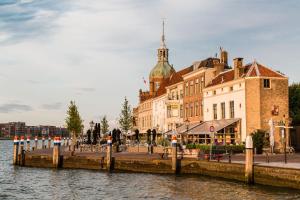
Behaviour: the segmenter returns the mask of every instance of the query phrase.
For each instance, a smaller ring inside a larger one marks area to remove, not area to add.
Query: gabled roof
[[[169,78],[165,78],[162,82],[154,97],[158,97],[166,93],[166,87],[176,84],[184,80],[182,76],[192,71],[193,71],[193,66],[189,66],[191,67],[187,67],[177,72],[172,73],[170,77]]]
[[[265,66],[254,61],[255,62],[245,65],[244,68],[245,70],[243,75],[241,76],[242,78],[249,77],[261,77],[259,76],[266,77],[273,77],[286,78],[284,75]],[[232,69],[221,73],[212,80],[210,84],[207,85],[207,87],[209,87],[213,86],[227,82],[234,80],[234,69]]]

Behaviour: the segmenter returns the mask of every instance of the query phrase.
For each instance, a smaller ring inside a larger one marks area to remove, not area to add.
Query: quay
[[[263,164],[254,162],[252,172],[246,170],[251,166],[245,167],[245,156],[241,155],[234,158],[229,162],[225,159],[220,161],[213,161],[201,160],[197,158],[189,158],[183,157],[176,152],[176,163],[174,160],[174,154],[171,152],[163,156],[164,151],[163,147],[154,147],[152,155],[148,153],[147,147],[141,146],[139,147],[135,146],[125,147],[122,152],[116,152],[114,147],[108,148],[109,144],[101,147],[96,145],[92,148],[82,146],[72,153],[68,145],[64,144],[61,147],[59,142],[54,139],[54,146],[49,148],[35,149],[29,151],[23,150],[19,152],[18,156],[14,156],[14,164],[26,167],[49,168],[78,169],[82,169],[116,172],[129,172],[146,173],[169,174],[185,174],[204,175],[238,181],[242,181],[251,184],[258,184],[298,189],[300,189],[300,167],[299,162],[279,167],[270,163]],[[14,139],[14,154],[17,154],[18,140]],[[54,154],[58,154],[58,161],[54,162]],[[110,149],[115,152],[106,152]],[[58,147],[60,151],[54,150]],[[168,149],[173,151],[173,147]],[[110,159],[108,155],[112,155]]]

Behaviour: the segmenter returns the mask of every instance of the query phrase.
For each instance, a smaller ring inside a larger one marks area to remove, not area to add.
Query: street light
[[[91,137],[92,139],[92,135],[94,124],[93,119],[89,124],[91,129]]]
[[[190,120],[189,122],[188,117],[184,122],[186,126],[186,134],[188,134],[189,130]],[[181,138],[182,142],[183,144],[183,137],[181,133],[181,135],[182,140]]]

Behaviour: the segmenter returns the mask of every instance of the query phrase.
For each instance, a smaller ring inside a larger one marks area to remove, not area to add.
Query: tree
[[[77,141],[77,137],[81,132],[83,129],[83,121],[80,116],[78,109],[75,103],[75,101],[71,101],[67,112],[67,117],[65,121],[67,126],[68,131],[71,133],[72,141],[72,150],[74,153],[75,149],[75,145]]]
[[[107,133],[109,131],[109,127],[108,122],[106,118],[106,116],[104,116],[101,121],[101,130],[103,134]]]
[[[90,128],[87,132],[87,136],[88,140],[87,138],[87,144],[91,144],[91,132]]]
[[[263,148],[267,146],[268,144],[268,143],[265,137],[266,133],[265,131],[261,130],[257,130],[253,133],[252,137],[253,141],[253,147],[256,148],[256,152],[257,154],[261,154],[263,150]]]
[[[127,133],[130,129],[131,131],[133,121],[131,108],[128,101],[126,97],[125,96],[124,104],[123,102],[122,109],[120,115],[119,124],[122,130]]]
[[[292,124],[295,125],[300,125],[300,83],[293,83],[293,84],[289,86],[289,108],[290,114],[289,112],[291,119],[292,117]]]

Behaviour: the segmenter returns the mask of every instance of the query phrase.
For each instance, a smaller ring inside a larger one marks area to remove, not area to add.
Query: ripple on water
[[[60,199],[82,199],[86,200],[95,199],[159,199],[163,200],[176,199],[215,199],[219,200],[228,199],[292,199],[300,199],[300,195],[299,191],[274,188],[262,186],[248,186],[242,183],[227,181],[200,176],[183,176],[159,175],[136,173],[112,173],[112,174],[95,171],[83,170],[59,170],[15,167],[11,165],[12,159],[12,141],[0,141],[0,199],[43,199],[47,200]]]

